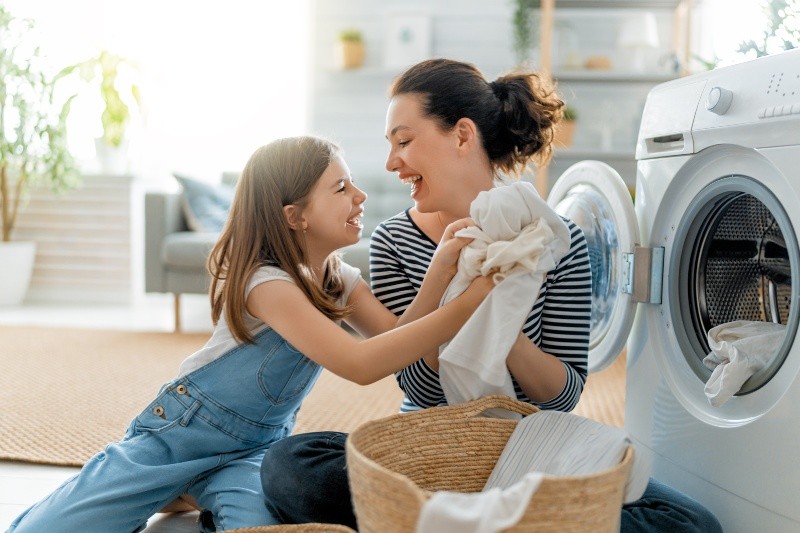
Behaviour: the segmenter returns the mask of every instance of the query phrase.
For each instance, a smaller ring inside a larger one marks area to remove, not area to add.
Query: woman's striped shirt
[[[571,234],[570,250],[549,274],[523,326],[524,333],[545,352],[557,357],[564,363],[567,377],[565,387],[555,398],[543,403],[533,402],[523,393],[515,379],[514,384],[517,398],[543,409],[571,411],[578,402],[586,379],[591,310],[591,274],[587,245],[582,231],[574,222],[565,219]],[[370,272],[372,289],[377,298],[396,315],[401,315],[419,291],[426,271],[437,246],[411,219],[407,210],[379,224],[372,235],[370,245]],[[410,411],[447,404],[437,373],[421,359],[395,375],[405,395],[400,411]]]

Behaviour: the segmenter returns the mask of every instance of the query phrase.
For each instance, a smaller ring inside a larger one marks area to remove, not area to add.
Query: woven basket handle
[[[526,416],[539,411],[537,407],[503,395],[491,395],[450,407],[454,416],[465,418],[473,418],[490,409],[500,408]]]

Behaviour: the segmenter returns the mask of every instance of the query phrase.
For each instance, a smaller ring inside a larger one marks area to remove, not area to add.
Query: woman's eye
[[[406,146],[411,141],[406,140],[402,140],[398,142],[398,144],[401,148],[402,147]]]

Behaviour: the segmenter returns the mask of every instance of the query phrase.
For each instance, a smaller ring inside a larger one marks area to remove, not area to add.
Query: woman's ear
[[[301,209],[295,205],[290,204],[283,207],[284,215],[291,229],[299,231],[305,231],[307,224],[302,216]]]
[[[464,148],[473,145],[477,138],[478,132],[476,125],[473,120],[465,117],[458,120],[454,127],[454,131],[458,140],[458,144],[459,148]]]

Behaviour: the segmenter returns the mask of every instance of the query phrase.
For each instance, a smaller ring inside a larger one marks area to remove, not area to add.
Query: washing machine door
[[[575,222],[583,231],[587,241],[592,275],[592,308],[588,368],[589,372],[596,372],[609,366],[623,350],[632,326],[636,305],[629,293],[622,291],[627,284],[628,258],[632,255],[639,232],[630,191],[618,173],[604,162],[587,160],[572,165],[557,180],[548,196],[548,204],[559,214]]]

